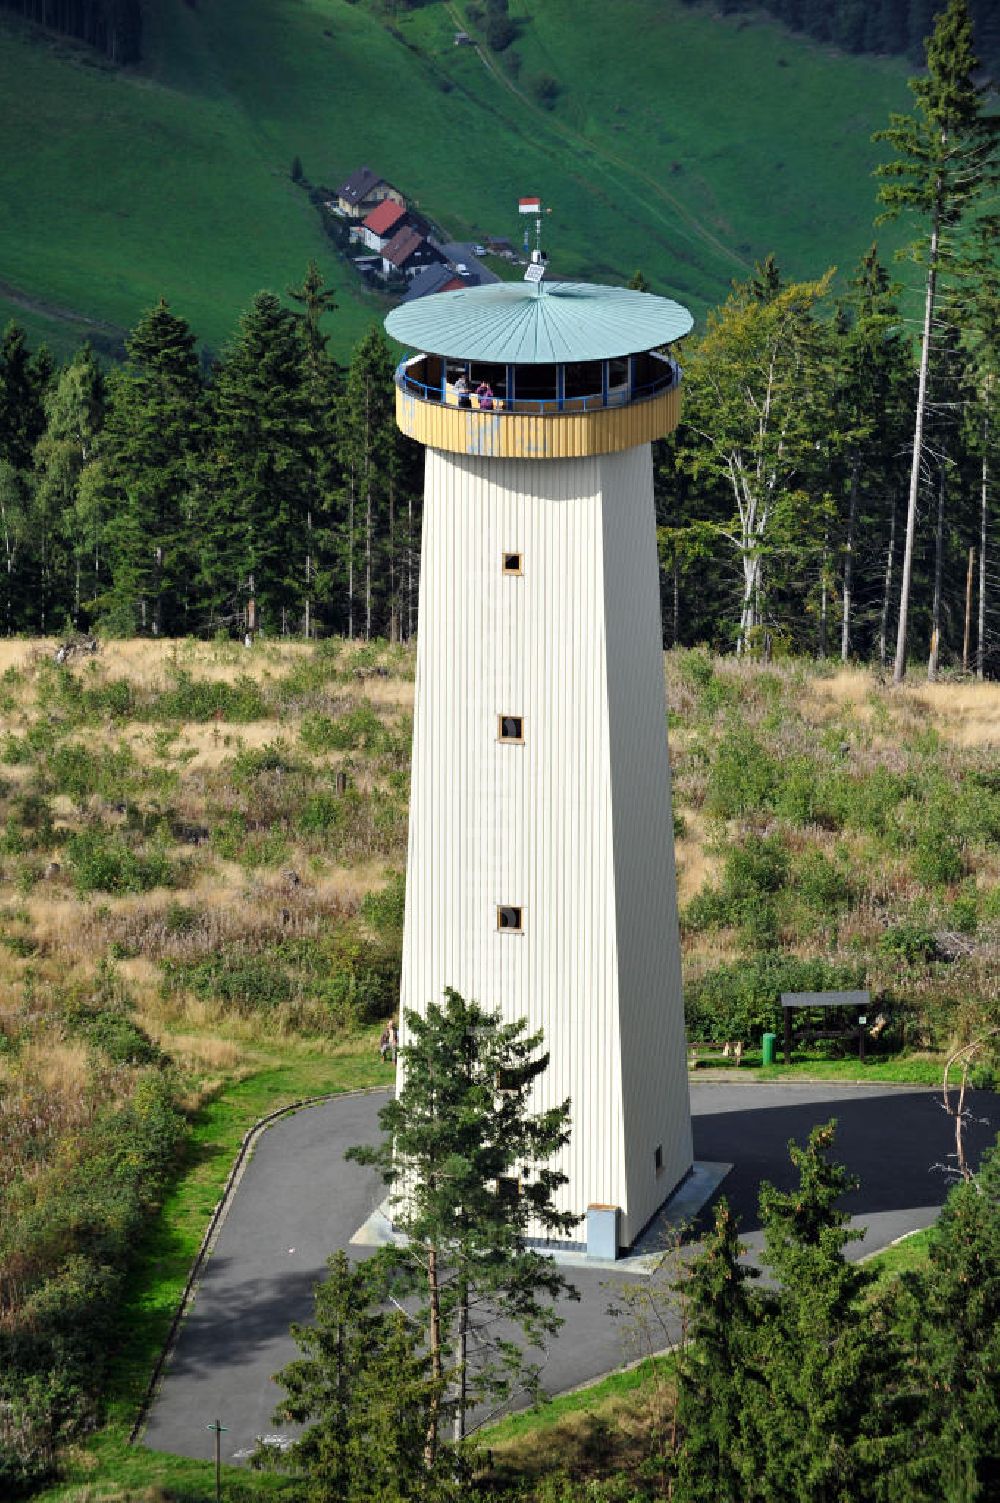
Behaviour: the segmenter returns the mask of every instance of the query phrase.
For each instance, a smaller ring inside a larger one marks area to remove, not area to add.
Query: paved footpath
[[[343,1160],[346,1147],[378,1139],[377,1115],[387,1092],[336,1099],[281,1120],[260,1137],[206,1267],[146,1427],[144,1443],[156,1449],[207,1460],[214,1440],[204,1427],[218,1416],[226,1428],[226,1459],[245,1458],[258,1435],[277,1433],[271,1417],[280,1393],[271,1376],[297,1354],[288,1326],[312,1318],[312,1290],[330,1252],[344,1247],[382,1199],[385,1191],[376,1174]],[[860,1257],[933,1220],[950,1184],[946,1171],[954,1134],[937,1092],[879,1085],[747,1084],[728,1081],[691,1083],[696,1159],[734,1163],[721,1189],[739,1215],[746,1242],[759,1248],[756,1194],[763,1178],[786,1188],[796,1179],[785,1148],[790,1137],[801,1142],[814,1124],[838,1117],[837,1154],[862,1180],[846,1203],[855,1224],[868,1229],[850,1255]],[[542,1381],[551,1394],[574,1387],[629,1360],[620,1323],[607,1309],[624,1280],[613,1271],[571,1269],[569,1273],[581,1300],[563,1305],[565,1324],[550,1345]],[[974,1161],[1000,1130],[1000,1096],[976,1092],[968,1141]]]

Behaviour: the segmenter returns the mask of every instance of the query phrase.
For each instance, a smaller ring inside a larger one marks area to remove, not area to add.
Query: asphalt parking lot
[[[219,1234],[149,1416],[143,1441],[154,1449],[208,1459],[214,1441],[205,1426],[217,1416],[226,1427],[225,1458],[239,1461],[252,1450],[257,1436],[277,1433],[271,1417],[280,1393],[271,1376],[298,1353],[288,1327],[312,1318],[312,1290],[331,1251],[345,1247],[385,1195],[378,1175],[343,1160],[347,1146],[376,1139],[384,1091],[336,1099],[279,1121],[260,1138]],[[867,1229],[850,1256],[862,1256],[933,1220],[951,1183],[947,1172],[954,1134],[937,1092],[884,1085],[763,1084],[693,1081],[691,1090],[696,1158],[733,1164],[721,1188],[736,1211],[750,1249],[760,1245],[756,1200],[762,1179],[786,1187],[795,1181],[786,1146],[789,1139],[803,1140],[813,1124],[838,1118],[837,1155],[861,1180],[845,1203],[855,1225]],[[565,1391],[618,1366],[631,1357],[620,1322],[608,1309],[627,1274],[573,1267],[568,1273],[581,1299],[561,1306],[566,1321],[546,1352],[543,1381],[550,1393]],[[975,1160],[1000,1131],[1000,1096],[977,1092],[968,1142]]]

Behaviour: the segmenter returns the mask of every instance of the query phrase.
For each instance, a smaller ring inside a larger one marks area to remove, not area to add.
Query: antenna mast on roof
[[[536,247],[531,253],[531,259],[524,276],[525,281],[534,284],[537,295],[541,294],[547,256],[541,249],[542,216],[552,210],[543,208],[540,197],[519,198],[519,214],[535,216]],[[528,232],[526,228],[525,235],[525,250],[528,251]]]

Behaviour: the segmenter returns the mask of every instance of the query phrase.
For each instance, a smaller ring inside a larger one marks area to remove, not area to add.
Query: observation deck
[[[693,325],[690,313],[676,302],[625,289],[570,283],[542,284],[540,289],[520,283],[503,283],[440,294],[396,309],[385,322],[390,335],[421,352],[402,361],[396,371],[396,418],[403,433],[435,449],[466,455],[501,458],[572,458],[618,452],[666,435],[680,419],[681,369],[665,348],[685,336]]]

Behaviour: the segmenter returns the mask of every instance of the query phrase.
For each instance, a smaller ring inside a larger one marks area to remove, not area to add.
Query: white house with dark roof
[[[384,200],[391,200],[406,209],[406,201],[404,195],[368,167],[364,166],[355,171],[336,191],[336,203],[338,211],[348,219],[357,220],[363,219]]]

